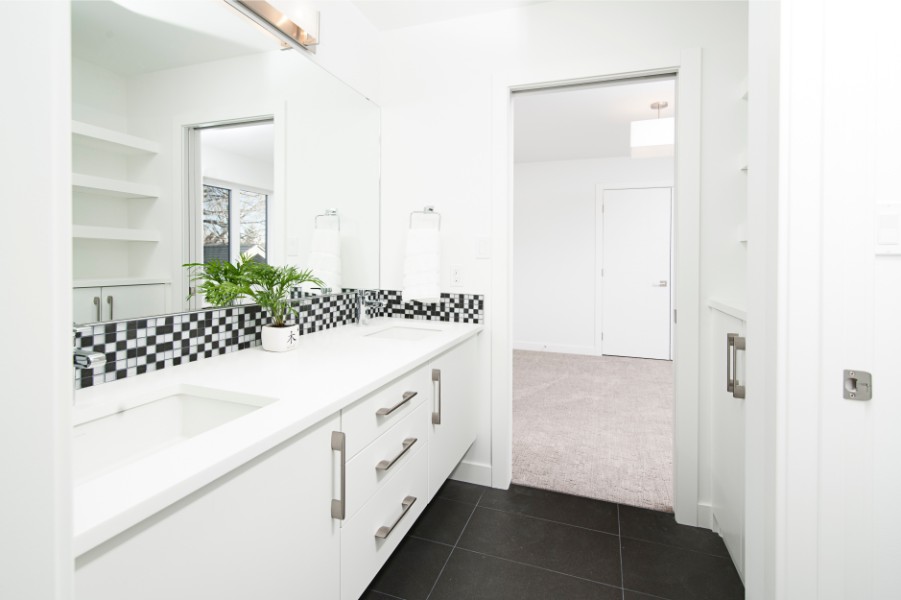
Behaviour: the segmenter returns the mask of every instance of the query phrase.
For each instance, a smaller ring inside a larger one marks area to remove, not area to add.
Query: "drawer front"
[[[424,366],[390,383],[355,403],[342,411],[342,429],[347,437],[347,458],[352,458],[379,436],[410,414],[432,394],[432,385],[428,368]]]
[[[426,446],[428,438],[429,404],[422,401],[413,411],[348,461],[346,474],[347,480],[346,511],[347,519],[351,519],[375,492],[403,468],[419,450]]]
[[[396,548],[426,506],[427,500],[428,453],[423,446],[378,491],[341,530],[341,600],[358,600],[374,577]],[[403,503],[406,498],[416,498],[404,513]],[[389,534],[385,531],[394,524]],[[375,535],[381,530],[382,538]]]

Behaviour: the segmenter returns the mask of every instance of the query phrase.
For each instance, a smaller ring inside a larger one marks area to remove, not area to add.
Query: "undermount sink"
[[[414,341],[423,339],[440,332],[440,329],[433,329],[397,326],[392,326],[382,330],[366,335],[366,337],[385,339]]]
[[[73,432],[74,479],[79,483],[111,471],[168,447],[201,434],[272,403],[275,399],[194,386],[180,385],[145,397],[121,402],[111,414],[91,412],[76,420]]]

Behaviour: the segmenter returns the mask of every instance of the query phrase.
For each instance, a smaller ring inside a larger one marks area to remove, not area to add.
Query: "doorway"
[[[673,290],[672,198],[675,165],[673,140],[655,143],[652,151],[636,146],[632,121],[665,123],[674,131],[675,79],[670,76],[632,79],[515,93],[513,228],[513,433],[512,483],[671,512],[673,508],[673,441],[674,395],[672,316]],[[544,291],[535,287],[535,274],[556,283]]]

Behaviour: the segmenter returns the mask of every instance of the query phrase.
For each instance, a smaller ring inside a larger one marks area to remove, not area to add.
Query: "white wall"
[[[744,162],[746,131],[740,86],[747,73],[747,3],[739,2],[551,2],[474,17],[389,31],[382,35],[381,57],[383,126],[382,149],[382,287],[401,286],[403,242],[408,212],[433,203],[443,216],[442,288],[449,289],[449,265],[462,265],[464,284],[458,291],[488,294],[485,305],[491,307],[491,260],[476,257],[477,239],[491,236],[492,136],[494,129],[492,86],[498,81],[514,80],[518,73],[543,73],[548,82],[596,68],[598,76],[625,73],[653,65],[661,68],[680,64],[681,51],[694,48],[702,49],[701,198],[701,298],[716,297],[742,305],[745,292],[745,249],[736,239],[736,229],[744,220],[745,176],[739,171]],[[467,460],[490,465],[490,411],[486,409],[481,433]],[[701,457],[700,504],[710,503],[709,445]],[[702,386],[701,439],[710,440],[709,389]],[[708,347],[709,322],[701,324],[702,360],[710,360],[715,349]],[[487,406],[491,380],[484,378],[482,392]],[[489,357],[487,341],[481,350]]]
[[[274,162],[261,161],[216,147],[205,146],[202,153],[203,177],[231,183],[239,184],[271,192],[274,188]]]
[[[513,344],[518,349],[587,354],[600,354],[600,347],[595,338],[595,325],[600,299],[596,298],[597,268],[594,249],[603,241],[596,236],[596,188],[598,184],[608,185],[673,184],[673,159],[648,159],[612,158],[581,160],[516,163],[514,171],[513,276]]]
[[[71,308],[71,231],[70,122],[71,114],[68,4],[60,2],[0,2],[0,78],[5,88],[0,98],[0,173],[7,196],[4,241],[9,250],[0,261],[0,272],[6,285],[0,300],[7,340],[0,351],[3,415],[0,419],[0,569],[0,598],[31,600],[65,600],[72,597],[70,434],[70,410],[73,390]]]

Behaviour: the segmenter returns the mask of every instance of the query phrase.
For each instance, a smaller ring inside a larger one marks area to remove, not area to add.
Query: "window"
[[[235,261],[242,254],[249,254],[252,259],[263,263],[267,262],[268,230],[268,206],[269,194],[260,190],[244,189],[244,187],[220,182],[210,183],[204,182],[203,187],[203,259],[205,263],[212,260]]]

